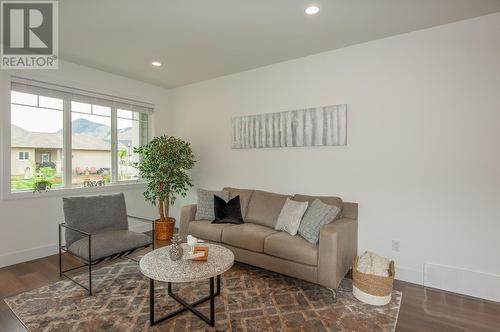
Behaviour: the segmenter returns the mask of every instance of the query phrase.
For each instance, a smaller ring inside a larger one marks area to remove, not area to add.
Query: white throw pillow
[[[287,199],[278,218],[275,228],[276,230],[285,231],[294,237],[296,235],[302,219],[302,217],[307,209],[308,205],[308,202],[302,202],[294,201],[288,198]]]

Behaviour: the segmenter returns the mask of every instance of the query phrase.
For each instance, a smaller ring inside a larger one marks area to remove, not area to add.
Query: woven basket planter
[[[167,218],[167,221],[163,222],[159,220],[156,220],[155,222],[156,240],[163,241],[170,241],[172,238],[174,231],[175,222],[175,218]]]
[[[353,261],[353,268],[352,272],[353,282],[353,295],[359,300],[366,303],[374,305],[384,305],[390,302],[392,293],[395,274],[394,261],[391,261],[389,267],[389,276],[385,277],[367,274],[357,271],[358,263],[358,257],[355,257]]]

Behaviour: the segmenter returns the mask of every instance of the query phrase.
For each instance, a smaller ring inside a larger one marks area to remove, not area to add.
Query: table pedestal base
[[[209,296],[200,299],[193,303],[188,303],[177,295],[172,292],[172,285],[169,281],[168,286],[168,295],[174,299],[183,306],[182,307],[160,318],[155,320],[154,305],[155,300],[154,299],[155,288],[154,287],[154,279],[150,279],[150,326],[152,326],[174,317],[188,310],[190,311],[208,324],[213,327],[215,326],[215,313],[214,302],[216,296],[220,295],[220,274],[217,277],[217,289],[218,290],[214,291],[214,277],[210,277],[210,291]],[[202,304],[210,299],[210,317],[207,317],[197,310],[195,306]]]

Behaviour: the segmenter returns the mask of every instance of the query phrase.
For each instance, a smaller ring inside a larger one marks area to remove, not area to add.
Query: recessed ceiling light
[[[153,61],[151,64],[156,67],[158,67],[162,66],[161,62],[157,61]]]
[[[320,10],[318,6],[314,5],[310,5],[312,6],[308,6],[305,10],[305,13],[309,15],[314,15],[318,13],[319,13]]]

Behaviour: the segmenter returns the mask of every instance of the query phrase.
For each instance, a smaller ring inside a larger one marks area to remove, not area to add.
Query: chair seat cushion
[[[292,236],[285,232],[280,232],[266,237],[264,244],[264,253],[273,256],[296,262],[313,266],[317,266],[318,258],[318,247],[305,240],[299,236]]]
[[[200,220],[196,221],[191,221],[188,225],[188,234],[192,235],[197,238],[215,242],[221,242],[221,238],[223,229],[234,226],[233,224],[213,224],[208,220]]]
[[[108,231],[91,235],[91,262],[108,257],[134,249],[146,246],[152,242],[152,238],[142,233],[125,230],[117,230],[113,231]],[[88,236],[73,243],[69,246],[68,251],[81,258],[87,261],[89,260],[88,244]]]
[[[264,240],[269,236],[278,232],[271,228],[255,224],[247,223],[246,224],[236,225],[231,226],[233,227],[224,228],[222,234],[222,242],[239,248],[245,249],[256,252],[263,252],[264,248]]]

